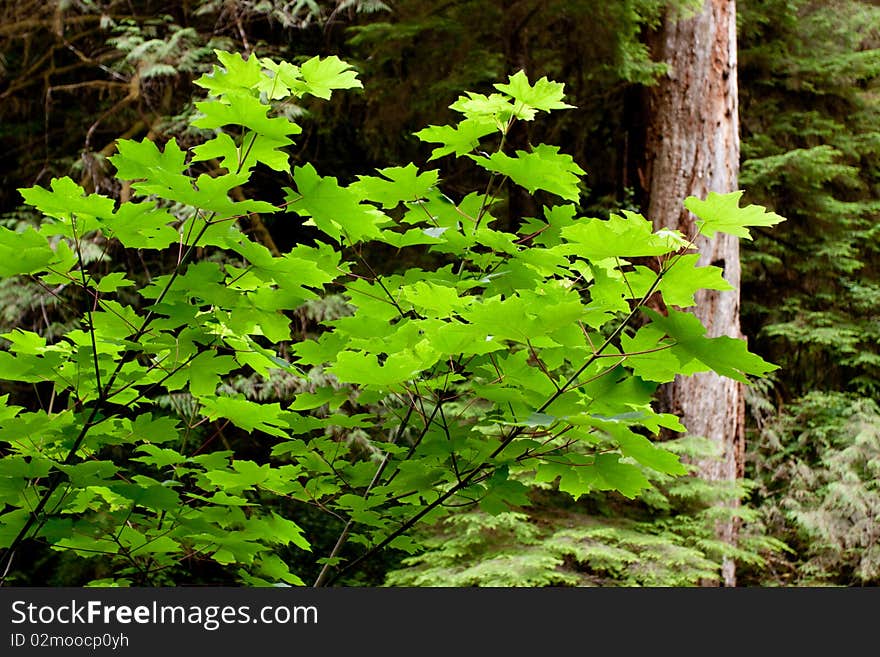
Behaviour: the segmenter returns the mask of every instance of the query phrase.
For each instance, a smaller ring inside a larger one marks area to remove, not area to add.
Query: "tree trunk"
[[[687,236],[694,235],[694,217],[681,206],[686,196],[705,198],[709,191],[724,193],[736,190],[739,158],[735,0],[707,0],[697,15],[677,20],[669,13],[653,40],[654,59],[668,63],[670,72],[649,91],[645,182],[648,189],[648,215],[656,227],[678,228]],[[702,373],[689,377],[679,377],[662,389],[660,402],[666,411],[679,414],[691,435],[704,436],[721,447],[722,460],[697,462],[702,476],[715,481],[732,481],[742,475],[744,447],[744,401],[742,385],[712,373]],[[725,279],[736,289],[723,292],[703,291],[697,295],[695,312],[713,336],[741,337],[739,318],[740,261],[738,239],[720,234],[711,240],[699,238],[700,265],[713,264],[723,269]],[[736,541],[736,524],[731,521],[719,525],[719,535],[728,542]],[[735,586],[734,562],[726,560],[721,571],[724,585]]]

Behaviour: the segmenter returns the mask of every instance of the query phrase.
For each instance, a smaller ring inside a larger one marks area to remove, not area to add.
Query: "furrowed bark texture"
[[[707,0],[699,15],[679,20],[669,14],[652,43],[655,59],[669,64],[669,74],[649,91],[648,109],[646,181],[649,193],[648,214],[656,227],[678,228],[686,235],[694,234],[694,216],[683,208],[681,200],[689,196],[704,198],[711,191],[726,193],[737,189],[739,154],[736,51],[736,13],[734,0]],[[679,377],[661,390],[661,406],[680,415],[690,434],[705,437],[722,446],[723,460],[697,462],[703,476],[714,481],[731,481],[742,475],[744,448],[744,401],[742,385],[712,373],[701,373],[691,377]],[[723,269],[725,279],[735,288],[732,292],[700,291],[695,312],[712,336],[742,337],[739,324],[740,292],[740,266],[738,238],[718,234],[713,240],[699,238],[700,265],[712,264]],[[735,586],[734,562],[727,560],[722,569],[724,585]],[[724,541],[736,541],[736,525],[726,522],[718,530]]]

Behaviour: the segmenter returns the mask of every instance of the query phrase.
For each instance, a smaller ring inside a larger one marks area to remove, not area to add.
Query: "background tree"
[[[648,88],[645,181],[648,215],[656,226],[673,226],[686,233],[693,230],[695,218],[678,200],[682,194],[705,198],[710,192],[727,193],[736,190],[739,161],[739,138],[735,1],[729,0],[708,0],[693,17],[676,10],[668,11],[658,32],[652,36],[654,58],[667,65],[667,72]],[[743,474],[744,424],[744,398],[741,384],[706,373],[691,377],[680,377],[661,392],[661,407],[681,415],[689,433],[706,438],[720,446],[722,458],[699,462],[700,471],[708,480],[732,482]],[[740,336],[739,308],[740,270],[738,239],[732,235],[720,235],[712,239],[702,238],[698,243],[700,262],[721,267],[731,290],[702,292],[696,313],[712,335]],[[728,519],[721,524],[721,535],[732,544],[735,540],[734,522]],[[725,586],[735,585],[734,564],[728,559],[723,572]]]

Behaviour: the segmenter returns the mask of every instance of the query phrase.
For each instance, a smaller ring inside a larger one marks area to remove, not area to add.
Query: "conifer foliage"
[[[783,364],[788,375],[781,381],[784,397],[791,400],[814,390],[838,390],[876,397],[880,390],[878,300],[878,174],[880,162],[877,91],[880,74],[880,44],[877,33],[880,9],[871,3],[848,0],[828,3],[792,2],[741,3],[741,48],[743,140],[742,180],[749,198],[772,207],[784,207],[788,222],[777,231],[757,234],[757,248],[744,250],[746,273],[744,320],[752,323],[759,350]]]
[[[773,376],[774,387],[752,390],[751,406],[754,419],[747,473],[757,484],[751,500],[771,532],[792,547],[769,571],[748,573],[745,581],[790,585],[860,585],[877,582],[876,527],[876,443],[880,313],[878,257],[878,116],[877,87],[880,74],[880,43],[877,28],[880,12],[874,3],[850,0],[822,3],[788,1],[740,2],[740,57],[743,140],[742,180],[750,200],[785,209],[788,221],[773,232],[757,229],[755,242],[744,244],[743,320],[753,348],[782,365],[783,375]]]

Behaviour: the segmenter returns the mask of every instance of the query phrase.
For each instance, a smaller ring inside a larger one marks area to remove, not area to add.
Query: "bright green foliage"
[[[579,176],[586,174],[572,159],[569,155],[559,153],[559,147],[539,145],[531,152],[517,151],[514,158],[498,151],[489,157],[471,156],[477,164],[492,172],[503,174],[532,193],[540,189],[548,191],[570,201],[577,201],[579,196],[577,185]]]
[[[490,118],[476,116],[451,127],[444,125],[457,118],[446,107],[478,109],[492,103],[503,103],[505,95],[516,98],[505,112],[518,117],[518,124],[508,134],[507,156],[541,143],[560,144],[589,175],[580,184],[582,213],[603,217],[616,208],[636,209],[631,194],[637,193],[638,137],[639,90],[666,73],[666,64],[654,60],[644,35],[657,27],[667,9],[686,12],[702,8],[703,0],[633,0],[599,3],[594,0],[520,0],[516,2],[472,0],[449,3],[397,0],[391,12],[354,19],[345,48],[371,83],[363,96],[353,103],[359,130],[353,131],[347,114],[325,116],[365,154],[379,163],[420,158],[424,149],[407,135],[422,126],[431,125],[417,135],[436,146],[431,158],[467,154],[481,138],[500,129]],[[508,183],[499,192],[508,196],[508,205],[496,208],[498,219],[511,226],[541,211],[542,193],[531,204]],[[443,159],[444,176],[459,190],[478,189],[479,173],[467,160]],[[546,121],[545,107],[556,107],[556,103],[578,106],[574,111],[556,112]],[[485,138],[481,149],[492,154],[496,142]],[[352,165],[343,152],[337,165],[343,169]],[[480,92],[459,97],[461,88]],[[516,71],[526,69],[532,80]],[[517,109],[516,99],[528,106]]]
[[[711,191],[705,200],[690,198],[685,200],[684,206],[698,217],[697,221],[702,233],[711,238],[718,232],[723,232],[741,237],[751,239],[747,226],[771,226],[784,221],[783,217],[775,213],[766,211],[764,207],[750,206],[739,210],[739,201],[743,192],[736,192],[732,194],[719,194]]]
[[[683,307],[687,307],[695,305],[694,293],[700,289],[730,290],[734,288],[722,277],[722,272],[718,267],[710,266],[697,267],[696,264],[699,259],[699,253],[684,256],[673,266],[668,269],[659,287],[664,296],[665,301],[669,304]]]
[[[529,118],[535,118],[531,110],[539,110],[547,112],[560,109],[570,109],[575,107],[561,101],[564,96],[564,84],[548,81],[546,77],[542,77],[534,85],[530,84],[527,77],[522,70],[511,76],[508,84],[494,84],[495,88],[511,97],[515,102],[521,104],[525,110]]]
[[[422,140],[429,143],[440,143],[441,147],[434,148],[430,160],[436,159],[453,153],[457,156],[465,155],[476,148],[481,138],[499,130],[493,121],[479,119],[464,119],[454,127],[450,126],[431,126],[414,133]]]
[[[419,549],[408,530],[466,504],[495,515],[528,503],[529,485],[554,484],[574,498],[609,490],[630,498],[653,491],[652,478],[686,474],[679,457],[654,440],[662,428],[681,431],[679,420],[651,408],[652,393],[665,377],[710,369],[743,382],[774,369],[737,340],[709,337],[695,316],[671,309],[666,316],[643,309],[655,293],[687,303],[695,290],[674,270],[692,265],[695,236],[653,230],[649,221],[633,212],[605,219],[578,217],[572,204],[549,207],[516,235],[493,228],[496,198],[476,192],[455,200],[442,192],[438,172],[410,165],[387,168],[347,184],[307,163],[290,169],[282,154],[300,129],[276,108],[307,93],[325,99],[334,90],[360,86],[348,65],[333,57],[292,65],[219,52],[220,65],[197,82],[210,92],[193,124],[215,135],[191,150],[176,142],[121,141],[112,162],[135,196],[119,206],[64,179],[22,193],[43,218],[36,230],[0,233],[1,248],[25,254],[5,273],[78,288],[83,300],[78,326],[51,340],[27,331],[7,332],[0,356],[0,378],[8,382],[51,386],[52,403],[40,408],[18,408],[8,396],[0,410],[0,430],[9,447],[1,460],[4,515],[0,516],[0,541],[8,564],[25,540],[34,539],[84,558],[101,558],[116,582],[148,584],[184,576],[182,560],[210,560],[247,585],[302,584],[284,557],[313,543],[296,518],[285,518],[265,501],[314,506],[346,522],[342,538],[364,550],[359,558],[340,563],[341,554],[316,555],[326,567],[317,583],[330,581],[385,546],[411,552]],[[285,206],[317,229],[317,242],[275,256],[240,230],[238,219],[281,208],[232,195],[259,165],[291,173]],[[492,96],[470,94],[454,105],[469,120],[490,120],[503,138],[514,123],[563,106],[561,85],[516,74]],[[541,189],[576,202],[581,169],[555,146],[538,145],[530,150],[474,157],[484,169],[533,191]],[[124,249],[165,250],[172,267],[142,283],[91,265],[82,252],[90,239]],[[342,296],[346,310],[321,317],[324,332],[295,342],[292,320],[324,295]],[[754,208],[740,209],[735,195],[712,199],[711,229],[739,234],[756,221]],[[431,264],[424,269],[370,266],[361,248],[369,244],[395,246]],[[231,380],[270,381],[281,376],[297,383],[293,403],[243,394]],[[232,428],[251,436],[255,454],[222,448]],[[217,156],[225,170],[199,174],[197,163]],[[652,255],[657,270],[626,260]],[[711,268],[704,277],[709,286],[724,287]],[[176,407],[177,418],[161,413],[164,403]]]
[[[706,329],[694,315],[672,309],[665,316],[646,308],[645,313],[654,320],[650,327],[659,329],[673,341],[669,348],[669,354],[677,359],[683,372],[691,374],[701,371],[715,371],[727,377],[747,383],[747,375],[763,375],[777,368],[756,355],[749,353],[744,342],[725,336],[710,338],[705,337]]]

